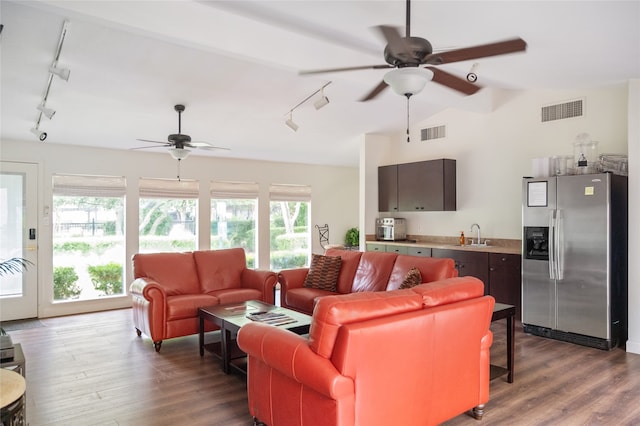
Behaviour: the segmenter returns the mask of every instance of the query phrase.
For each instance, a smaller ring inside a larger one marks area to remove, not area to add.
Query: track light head
[[[56,112],[55,110],[49,108],[45,108],[44,103],[37,106],[37,109],[45,115],[48,119],[52,119]]]
[[[288,119],[285,122],[286,125],[295,132],[297,131],[299,127],[292,119],[292,115],[290,114]]]
[[[316,110],[318,110],[327,105],[328,103],[329,105],[329,100],[326,96],[322,95],[321,98],[314,102],[314,106]]]
[[[37,136],[40,141],[45,141],[45,140],[47,137],[47,133],[39,130],[37,127],[35,127],[30,130],[35,136]]]
[[[67,68],[63,68],[51,66],[48,71],[53,74],[58,76],[60,78],[65,81],[68,81],[70,76],[70,70]]]

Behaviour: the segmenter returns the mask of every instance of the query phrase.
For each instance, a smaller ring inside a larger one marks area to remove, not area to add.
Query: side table
[[[21,426],[26,424],[26,416],[24,411],[25,403],[26,382],[23,376],[14,371],[6,369],[0,369],[0,382],[2,385],[0,388],[0,424],[8,426]]]
[[[507,341],[507,368],[491,365],[490,379],[492,380],[505,374],[508,374],[507,379],[508,383],[513,383],[514,377],[515,327],[515,318],[516,308],[515,306],[501,303],[495,303],[491,321],[495,321],[506,318],[507,322],[507,331],[506,335]]]

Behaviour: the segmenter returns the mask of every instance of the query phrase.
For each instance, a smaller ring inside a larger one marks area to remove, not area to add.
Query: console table
[[[508,374],[507,379],[508,383],[513,383],[514,375],[515,329],[515,318],[516,308],[515,306],[501,303],[495,303],[492,318],[492,322],[502,319],[507,319],[507,331],[506,335],[507,341],[507,368],[505,368],[491,364],[490,379],[492,380],[505,374]]]

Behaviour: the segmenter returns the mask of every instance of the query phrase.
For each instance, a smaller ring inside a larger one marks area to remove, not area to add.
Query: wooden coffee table
[[[237,334],[241,327],[253,321],[247,317],[248,314],[260,312],[277,312],[285,315],[293,320],[293,322],[273,326],[284,328],[298,334],[308,334],[311,321],[311,316],[295,311],[256,300],[243,302],[217,305],[199,308],[199,346],[200,356],[204,355],[205,349],[221,358],[223,371],[228,374],[232,368],[247,373],[242,362],[235,363],[234,361],[243,359],[247,357],[238,347],[236,341]],[[205,321],[211,321],[220,328],[221,341],[215,343],[205,344]]]

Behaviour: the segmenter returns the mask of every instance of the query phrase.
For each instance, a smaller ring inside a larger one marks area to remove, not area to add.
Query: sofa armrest
[[[297,268],[293,269],[282,270],[278,274],[278,281],[280,284],[280,292],[281,306],[287,306],[284,302],[286,299],[286,292],[291,289],[298,288],[302,288],[306,277],[310,268]]]
[[[274,289],[277,282],[277,274],[274,272],[266,270],[245,269],[242,273],[241,278],[241,287],[255,289],[261,291],[262,295],[262,300],[267,303],[274,304]]]
[[[251,323],[242,327],[238,334],[238,345],[250,358],[254,358],[278,373],[331,399],[339,399],[347,395],[353,395],[355,388],[354,380],[340,374],[330,360],[322,357],[311,350],[307,339],[287,330],[260,323]]]
[[[150,337],[155,342],[163,339],[166,320],[166,312],[167,296],[163,287],[157,282],[149,278],[140,277],[134,280],[130,286],[130,292],[133,299],[132,304],[134,325],[137,329]]]

